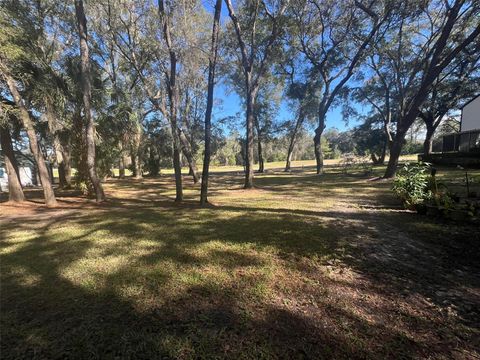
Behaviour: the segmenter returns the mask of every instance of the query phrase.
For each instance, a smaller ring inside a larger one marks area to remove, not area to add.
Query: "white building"
[[[19,168],[20,181],[23,187],[30,186],[35,184],[32,174],[33,174],[32,168],[33,164],[30,160],[22,159],[22,157],[17,157],[16,155],[17,159]],[[0,191],[8,191],[8,177],[3,160],[3,157],[0,156]]]
[[[480,95],[479,95],[464,105],[462,108],[461,124],[460,131],[462,132],[476,130],[480,130]]]
[[[462,113],[460,127],[460,132],[458,133],[447,135],[443,137],[442,152],[458,152],[471,154],[475,156],[480,156],[480,94],[464,105],[461,109]]]
[[[32,176],[32,172],[30,167],[19,167],[19,169],[20,181],[23,187],[28,186],[32,186],[33,184]],[[8,176],[6,172],[6,168],[0,167],[0,189],[3,191],[8,191]]]

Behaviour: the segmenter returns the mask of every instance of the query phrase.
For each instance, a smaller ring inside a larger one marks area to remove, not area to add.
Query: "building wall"
[[[21,184],[25,187],[26,186],[31,186],[33,185],[32,178],[32,172],[30,168],[28,167],[20,167],[19,170]],[[0,168],[0,186],[3,192],[4,191],[8,191],[8,176],[5,169],[4,168]]]
[[[469,103],[462,109],[461,130],[462,132],[471,130],[480,129],[480,96],[475,99]]]

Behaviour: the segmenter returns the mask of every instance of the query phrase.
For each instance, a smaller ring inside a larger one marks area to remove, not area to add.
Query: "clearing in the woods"
[[[105,186],[109,202],[99,205],[66,191],[58,191],[59,207],[52,210],[34,202],[22,207],[0,204],[1,272],[1,354],[4,359],[23,358],[237,358],[451,358],[466,359],[480,357],[480,261],[480,231],[472,225],[437,220],[403,210],[391,191],[391,181],[371,180],[382,172],[382,167],[365,174],[364,169],[350,170],[345,174],[341,168],[331,165],[322,176],[315,175],[313,167],[296,167],[291,174],[272,169],[256,178],[255,190],[243,190],[241,168],[214,172],[211,178],[211,206],[203,209],[197,205],[199,189],[186,177],[186,202],[175,205],[173,177],[167,174],[157,178],[109,180]],[[464,191],[462,171],[453,169],[439,169],[439,177],[459,191]],[[41,198],[40,190],[26,192],[30,199]]]

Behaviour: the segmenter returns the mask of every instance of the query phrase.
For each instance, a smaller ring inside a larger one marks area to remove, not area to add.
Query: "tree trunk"
[[[119,177],[120,179],[124,179],[125,177],[125,163],[123,155],[122,155],[119,160]]]
[[[119,177],[120,179],[124,179],[125,177],[125,160],[123,152],[123,144],[120,140],[119,145],[120,152],[119,159]]]
[[[220,19],[222,3],[222,0],[216,0],[213,26],[212,31],[211,50],[209,58],[209,72],[208,79],[207,102],[205,117],[205,145],[201,189],[200,202],[201,206],[205,206],[208,201],[208,191],[209,169],[211,154],[211,121],[213,102],[215,79],[215,72],[218,49],[218,38],[220,26]]]
[[[405,134],[404,132],[397,132],[397,133],[391,145],[390,150],[390,155],[386,170],[383,178],[390,178],[394,177],[396,172],[401,152],[403,145]]]
[[[131,156],[133,177],[136,179],[140,179],[142,176],[142,165],[140,157],[141,145],[142,136],[141,129],[140,125],[138,125],[134,137],[133,145],[131,147]]]
[[[96,171],[95,162],[95,127],[91,111],[91,92],[90,69],[89,49],[87,39],[87,23],[82,0],[75,0],[75,7],[77,22],[78,32],[80,39],[81,69],[81,78],[83,97],[84,112],[86,129],[86,146],[87,154],[86,159],[89,177],[94,189],[97,203],[105,200],[105,196],[102,185]]]
[[[1,70],[13,97],[16,105],[20,112],[20,118],[28,136],[31,151],[35,159],[36,165],[38,169],[41,184],[44,192],[45,204],[50,207],[56,206],[57,203],[51,182],[50,181],[48,170],[42,153],[39,147],[34,127],[29,113],[24,104],[14,79],[12,78],[3,64],[1,64]]]
[[[176,74],[177,57],[172,45],[169,20],[165,11],[164,2],[163,0],[159,0],[158,3],[159,14],[163,24],[163,35],[169,52],[170,66],[169,76],[167,76],[167,87],[170,106],[170,120],[173,142],[173,163],[175,176],[176,194],[175,202],[179,202],[183,200],[182,176],[181,171],[181,163],[180,159],[181,151],[181,143],[179,131],[177,123],[177,117],[178,95],[176,83]]]
[[[71,188],[72,175],[71,158],[71,153],[70,136],[67,132],[63,135],[64,136],[60,135],[61,153],[62,157],[62,161],[58,168],[63,170],[62,171],[64,175],[62,180],[64,185],[62,187],[67,189]]]
[[[433,141],[434,129],[429,127],[427,127],[426,138],[425,136],[424,145],[424,155],[428,155],[431,154],[433,146]]]
[[[156,154],[156,149],[152,146],[150,146],[149,151],[149,175],[152,176],[158,176],[160,171],[159,160]]]
[[[377,164],[379,165],[383,165],[385,161],[387,147],[388,145],[388,141],[389,140],[385,141],[383,147],[382,146],[382,151],[378,160]]]
[[[295,127],[292,132],[288,150],[287,155],[285,170],[283,171],[287,172],[290,171],[291,167],[291,163],[293,154],[293,151],[295,146],[297,134],[300,127],[303,122],[304,118],[302,114],[301,113],[296,122]]]
[[[244,188],[248,189],[253,188],[254,170],[253,172],[254,146],[253,142],[254,140],[254,105],[255,101],[254,99],[254,95],[250,89],[247,89],[247,97],[246,120],[246,149],[245,153],[246,157],[245,162],[245,179]]]
[[[59,188],[69,188],[71,184],[71,176],[70,155],[68,152],[66,141],[62,143],[61,134],[58,128],[58,122],[56,118],[52,104],[49,98],[45,96],[45,105],[46,115],[48,120],[49,130],[52,135],[53,139],[53,145],[55,153],[55,159],[58,167],[59,181]]]
[[[170,120],[173,142],[173,147],[172,151],[174,172],[175,174],[176,196],[175,201],[179,202],[183,200],[182,177],[181,170],[181,160],[180,162],[181,151],[180,138],[177,123],[177,101],[176,86],[175,82],[176,78],[176,56],[172,51],[170,55],[171,62],[170,79],[168,89],[170,104]]]
[[[182,129],[178,129],[180,139],[182,147],[182,151],[184,155],[187,160],[189,167],[190,170],[189,175],[191,175],[195,184],[199,182],[199,177],[194,157],[192,151],[190,143],[184,133]]]
[[[316,173],[318,174],[322,174],[323,172],[324,161],[323,156],[323,152],[321,146],[321,137],[323,130],[322,130],[318,128],[315,130],[314,143],[314,150],[316,162]]]
[[[264,170],[264,164],[263,151],[261,139],[261,132],[260,127],[258,121],[258,120],[255,116],[255,125],[257,133],[257,148],[259,165],[258,172],[263,174]]]
[[[25,198],[20,180],[18,166],[14,154],[10,132],[7,126],[5,127],[0,127],[0,142],[2,149],[7,175],[8,181],[9,201],[16,202],[23,202]]]
[[[134,149],[132,152],[131,156],[132,166],[132,174],[133,178],[138,179],[142,178],[142,174],[141,167],[140,158],[138,152]]]
[[[324,161],[323,152],[321,146],[321,137],[323,132],[325,128],[325,120],[326,112],[325,107],[322,102],[319,109],[318,115],[318,119],[319,125],[315,130],[314,143],[314,150],[316,162],[316,174],[323,174]]]
[[[56,131],[53,135],[53,139],[55,152],[55,156],[58,167],[59,181],[59,188],[69,188],[71,185],[71,176],[70,155],[67,149],[65,149],[61,142],[59,134]]]
[[[258,140],[258,155],[259,165],[258,172],[260,173],[264,173],[264,162],[262,144],[260,138]]]

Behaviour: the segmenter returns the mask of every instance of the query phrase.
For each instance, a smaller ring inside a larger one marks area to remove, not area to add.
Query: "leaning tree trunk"
[[[209,58],[209,72],[208,79],[207,102],[205,117],[205,147],[201,189],[200,202],[201,206],[205,206],[208,201],[207,195],[208,193],[208,189],[209,169],[211,154],[211,119],[212,113],[215,78],[215,71],[218,49],[218,38],[220,26],[220,19],[222,3],[222,0],[216,0],[212,35],[211,50]]]
[[[286,164],[284,172],[285,171],[286,172],[290,171],[291,167],[291,163],[293,154],[293,151],[295,146],[297,134],[300,127],[303,122],[304,118],[302,114],[298,117],[298,118],[296,122],[295,127],[293,130],[290,141],[287,154]]]
[[[0,143],[2,148],[7,175],[8,181],[9,201],[16,202],[23,202],[25,198],[20,180],[17,163],[15,158],[13,149],[12,145],[12,141],[8,127],[0,127]]]
[[[190,170],[189,175],[191,175],[195,184],[199,182],[199,177],[195,161],[190,143],[184,133],[182,129],[178,129],[180,141],[181,141],[182,151],[184,155],[187,160],[189,167]]]
[[[80,39],[81,71],[81,78],[83,97],[84,112],[86,128],[87,167],[90,180],[93,186],[97,202],[101,202],[105,200],[105,196],[101,182],[97,174],[95,164],[95,127],[91,111],[91,92],[90,69],[90,64],[87,31],[87,24],[82,0],[75,0],[75,7],[77,22],[78,32]]]
[[[30,144],[30,148],[35,160],[38,170],[42,187],[44,192],[45,204],[50,207],[56,206],[57,202],[55,196],[52,185],[50,181],[49,174],[44,157],[39,147],[34,127],[30,115],[23,102],[23,100],[17,88],[15,81],[7,71],[2,63],[1,69],[15,103],[20,113],[20,118],[27,134]]]

